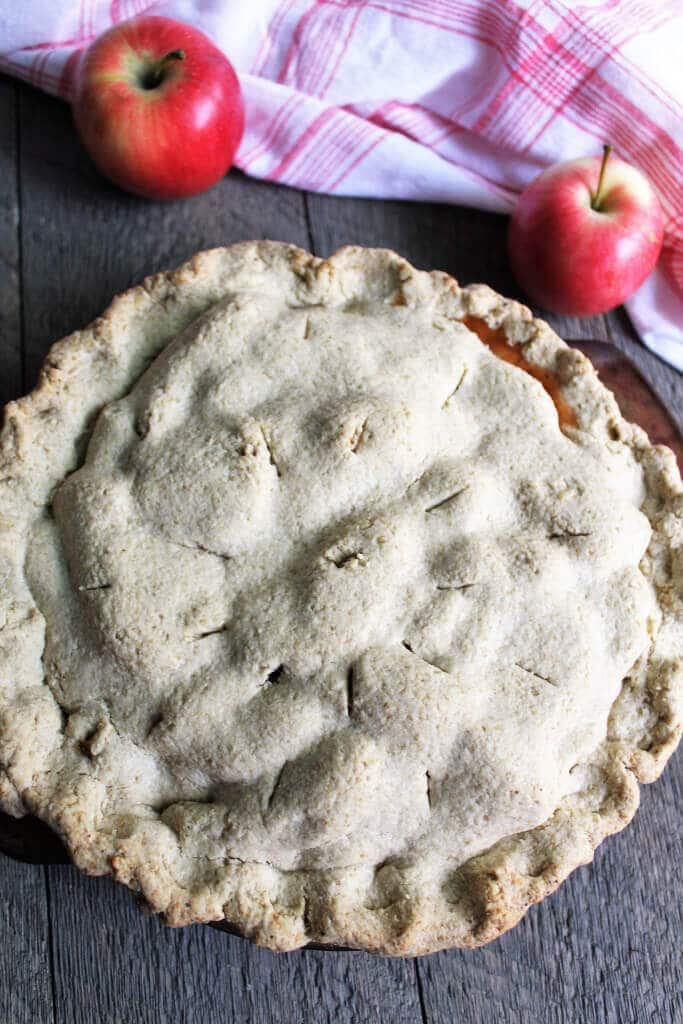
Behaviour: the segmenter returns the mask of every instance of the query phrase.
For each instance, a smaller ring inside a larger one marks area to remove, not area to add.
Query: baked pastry
[[[403,955],[484,943],[511,926],[636,812],[639,783],[656,779],[680,737],[683,645],[683,488],[673,455],[625,420],[588,361],[523,308],[481,285],[462,288],[446,274],[418,272],[393,252],[348,247],[323,261],[289,245],[264,242],[201,253],[174,273],[157,275],[116,299],[101,319],[53,347],[34,393],[7,407],[0,449],[0,800],[10,814],[38,814],[62,836],[78,868],[93,874],[113,873],[173,925],[226,920],[259,943],[284,951],[314,941]]]

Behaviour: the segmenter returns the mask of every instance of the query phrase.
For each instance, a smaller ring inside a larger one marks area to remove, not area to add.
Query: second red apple
[[[523,191],[511,219],[508,238],[508,252],[513,271],[520,285],[540,307],[556,313],[583,316],[604,312],[620,304],[640,286],[657,262],[663,239],[663,214],[658,198],[646,177],[636,168],[610,155],[610,147],[605,147],[604,157],[589,157],[559,164],[546,170]]]

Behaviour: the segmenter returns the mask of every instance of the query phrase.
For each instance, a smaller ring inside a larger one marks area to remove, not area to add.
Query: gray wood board
[[[84,878],[69,867],[49,867],[54,913],[54,954],[57,1020],[66,1024],[161,1024],[170,1020],[214,1024],[228,1020],[241,1024],[328,1024],[382,1024],[389,1019],[396,1024],[412,1024],[420,1019],[412,964],[349,953],[332,954],[310,951],[278,956],[240,939],[202,926],[171,930],[157,919],[140,911],[130,894],[111,881]]]
[[[130,895],[109,881],[84,878],[67,866],[35,867],[0,858],[0,1024],[53,1021],[117,1024],[232,1021],[253,1024],[453,1022],[658,1022],[683,1020],[678,867],[683,851],[676,805],[681,780],[680,756],[659,784],[643,791],[643,807],[628,832],[603,844],[593,865],[577,871],[558,893],[530,912],[516,930],[481,951],[449,951],[417,961],[391,961],[357,953],[302,952],[278,957],[241,940],[201,926],[174,932],[139,911]],[[155,270],[176,265],[199,249],[251,237],[277,238],[308,246],[323,256],[341,244],[390,245],[419,266],[446,269],[464,282],[483,279],[505,294],[517,294],[505,259],[503,217],[451,207],[320,197],[254,182],[234,173],[208,194],[175,204],[150,204],[124,195],[103,182],[76,142],[67,108],[29,89],[0,79],[0,262],[11,270],[0,282],[0,385],[3,400],[20,392],[23,329],[26,386],[31,386],[50,343],[98,315],[114,294]],[[583,321],[549,317],[563,336],[609,338],[627,352],[681,422],[683,387],[680,377],[641,347],[622,313]],[[25,272],[20,282],[17,271],[20,255]]]
[[[0,1024],[29,1024],[52,1020],[52,1000],[48,909],[45,869],[40,866],[28,871],[24,865],[3,858],[0,869]],[[20,297],[19,198],[17,135],[17,86],[6,79],[0,79],[0,405],[22,392]]]
[[[0,79],[0,407],[20,393],[22,388],[20,307],[21,297],[19,282],[20,261],[19,240],[19,194],[17,137],[18,117],[16,89],[15,84],[5,79]]]
[[[681,891],[677,865],[683,855],[683,835],[676,800],[680,789],[683,760],[680,753],[656,787],[643,789],[642,809],[626,833],[605,843],[598,851],[593,865],[578,870],[552,898],[533,910],[516,929],[484,950],[469,952],[450,951],[419,960],[417,966],[428,1021],[498,1022],[635,1021],[668,1022],[683,1018],[683,993]],[[464,284],[483,280],[500,292],[522,299],[509,270],[505,253],[505,219],[496,215],[429,204],[383,203],[308,195],[307,199],[314,249],[324,255],[349,242],[394,247],[419,267],[445,269]],[[680,429],[683,408],[682,377],[647,352],[635,339],[626,315],[621,310],[610,315],[580,319],[544,315],[565,338],[589,337],[617,341],[677,417]]]
[[[47,868],[22,864],[1,856],[0,861],[0,1024],[50,1024],[54,1021],[53,1012],[50,930],[45,872]]]
[[[128,894],[108,881],[84,879],[71,869],[54,865],[47,870],[53,943],[55,1020],[59,1022],[124,1022],[130,1024],[176,1020],[195,1022],[233,1021],[247,1024],[305,1022],[412,1022],[420,1019],[419,1000],[413,965],[352,954],[332,955],[311,950],[280,958],[240,940],[201,926],[177,933],[138,911]],[[309,246],[303,194],[290,190],[252,183],[239,174],[231,175],[206,195],[171,205],[144,203],[109,187],[90,165],[73,134],[67,108],[28,89],[21,89],[20,121],[22,204],[21,235],[25,264],[32,271],[24,278],[27,387],[32,385],[51,342],[94,318],[115,294],[153,271],[177,265],[199,249],[253,237],[270,237]],[[22,866],[12,864],[13,870],[34,877]],[[51,1018],[35,1014],[35,1022]]]

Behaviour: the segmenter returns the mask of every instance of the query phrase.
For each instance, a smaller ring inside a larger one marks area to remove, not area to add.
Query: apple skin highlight
[[[589,157],[559,164],[543,172],[521,194],[509,224],[508,253],[514,275],[522,288],[539,306],[558,314],[585,316],[606,312],[622,303],[640,286],[656,264],[663,241],[663,214],[658,198],[646,177],[634,167],[606,152],[605,157]],[[593,207],[603,162],[604,173],[597,203]]]
[[[231,166],[243,132],[244,114],[240,87],[234,69],[222,52],[200,31],[187,24],[159,16],[143,16],[126,21],[104,33],[89,48],[80,65],[73,104],[74,117],[79,137],[102,174],[127,191],[151,199],[174,199],[202,192],[221,178]]]

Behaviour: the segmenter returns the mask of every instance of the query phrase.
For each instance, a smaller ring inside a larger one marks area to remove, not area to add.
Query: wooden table
[[[578,870],[556,895],[532,910],[514,931],[480,951],[453,951],[415,960],[387,960],[360,953],[303,952],[277,956],[204,926],[174,932],[139,910],[128,892],[107,880],[85,878],[66,865],[28,865],[0,856],[0,1024],[154,1024],[161,1022],[272,1024],[404,1024],[466,1022],[473,1024],[606,1024],[683,1022],[680,883],[683,843],[675,805],[680,796],[683,761],[679,754],[658,785],[643,789],[642,808],[630,829],[602,845],[592,865]],[[502,217],[454,207],[322,197],[251,181],[234,172],[207,195],[173,205],[143,203],[108,186],[95,172],[74,138],[68,107],[0,77],[0,404],[30,388],[50,343],[96,316],[116,293],[158,269],[172,267],[200,249],[248,238],[283,239],[325,255],[346,242],[394,247],[419,266],[444,268],[464,282],[483,279],[505,294],[516,295],[504,252],[505,221]],[[587,320],[549,318],[564,336],[608,339],[630,356],[683,427],[682,378],[641,347],[622,312]]]

